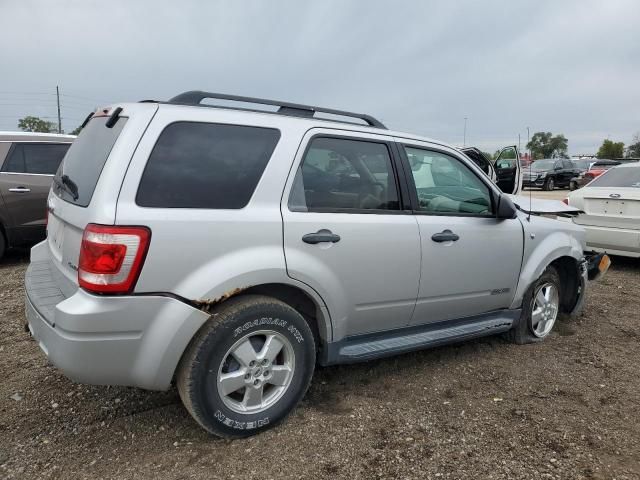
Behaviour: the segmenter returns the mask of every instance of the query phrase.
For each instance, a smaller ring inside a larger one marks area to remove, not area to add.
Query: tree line
[[[533,160],[545,158],[568,158],[568,139],[562,134],[553,135],[551,132],[535,132],[525,147],[531,152]],[[633,136],[632,142],[625,150],[623,142],[614,142],[608,139],[604,140],[597,153],[597,158],[606,158],[610,159],[621,158],[625,156],[635,158],[640,158],[640,131]],[[33,116],[26,116],[18,121],[18,126],[21,130],[31,132],[56,133],[56,124]],[[81,127],[79,126],[70,133],[74,135],[79,134]]]

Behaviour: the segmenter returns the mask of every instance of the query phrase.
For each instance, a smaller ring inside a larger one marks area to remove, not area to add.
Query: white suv
[[[165,103],[152,101],[116,105],[95,112],[66,156],[49,195],[48,239],[33,248],[26,279],[26,307],[29,329],[51,361],[71,378],[80,382],[167,389],[175,377],[181,397],[194,418],[210,432],[229,437],[247,436],[280,422],[304,396],[317,362],[324,365],[366,360],[474,337],[505,332],[518,344],[540,340],[549,334],[558,315],[578,312],[584,300],[588,265],[595,274],[606,267],[606,256],[584,260],[584,230],[574,224],[522,213],[463,152],[442,143],[385,129],[381,123],[369,116],[280,102],[190,91]],[[277,110],[263,111],[200,105],[202,100],[251,102]]]

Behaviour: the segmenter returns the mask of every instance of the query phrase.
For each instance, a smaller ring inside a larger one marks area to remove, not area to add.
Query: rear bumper
[[[47,284],[41,262],[34,262],[29,267],[25,278],[26,291],[25,308],[29,330],[51,363],[57,367],[72,380],[86,384],[132,386],[155,390],[164,390],[169,387],[177,364],[189,341],[207,319],[208,315],[178,300],[163,296],[96,296],[80,290],[68,298],[56,299],[57,303],[43,308],[43,300],[51,291],[51,286],[37,286]]]
[[[586,230],[586,240],[588,248],[601,252],[607,252],[613,254],[638,258],[640,255],[640,230],[585,225],[579,224]]]

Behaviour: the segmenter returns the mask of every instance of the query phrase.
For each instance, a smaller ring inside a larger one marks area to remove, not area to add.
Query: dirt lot
[[[497,337],[363,364],[319,369],[301,406],[284,425],[252,439],[228,442],[208,437],[191,419],[181,405],[176,391],[150,392],[126,388],[91,387],[73,384],[47,364],[41,351],[23,330],[22,282],[27,260],[26,254],[14,254],[0,264],[0,466],[0,478],[202,478],[363,478],[492,478],[623,479],[640,478],[640,324],[640,262],[616,258],[608,276],[591,287],[584,317],[557,326],[555,333],[542,344],[514,346]]]

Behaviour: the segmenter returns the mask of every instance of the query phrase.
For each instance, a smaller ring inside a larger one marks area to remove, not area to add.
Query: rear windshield
[[[107,117],[98,117],[90,120],[69,149],[54,179],[53,190],[56,195],[68,202],[83,207],[88,206],[103,168],[114,144],[127,121],[126,117],[120,117],[112,128],[106,128]]]
[[[277,129],[246,126],[188,122],[176,122],[166,127],[160,136],[149,158],[141,179],[136,199],[137,204],[144,207],[169,208],[239,209],[248,203],[281,135]]]
[[[612,168],[601,175],[589,184],[589,187],[627,187],[640,188],[640,167],[624,167],[620,168]]]

